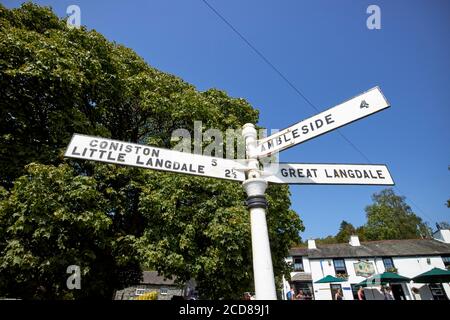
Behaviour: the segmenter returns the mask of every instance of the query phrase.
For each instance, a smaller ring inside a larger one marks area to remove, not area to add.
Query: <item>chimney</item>
[[[360,244],[359,237],[356,235],[352,235],[350,238],[349,244],[352,246],[360,246]]]
[[[317,249],[316,244],[314,239],[309,239],[308,242],[308,249]]]
[[[437,230],[433,235],[433,238],[436,240],[446,243],[450,243],[450,230],[448,229],[439,229],[441,230]]]

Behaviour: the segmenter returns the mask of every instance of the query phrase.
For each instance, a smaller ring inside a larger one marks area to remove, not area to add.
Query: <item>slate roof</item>
[[[409,240],[390,240],[361,242],[359,246],[352,246],[346,243],[325,245],[316,245],[318,249],[309,249],[304,247],[298,248],[291,248],[289,252],[291,256],[304,256],[311,259],[330,258],[370,257],[380,257],[387,256],[391,257],[402,256],[425,256],[446,255],[450,254],[450,244],[431,239],[413,239]]]
[[[295,274],[291,277],[291,281],[312,281],[312,277],[311,273],[300,272]]]
[[[163,276],[159,276],[157,271],[144,271],[143,274],[143,279],[141,283],[142,284],[164,285],[174,285],[175,283],[175,278],[171,279],[164,278]]]

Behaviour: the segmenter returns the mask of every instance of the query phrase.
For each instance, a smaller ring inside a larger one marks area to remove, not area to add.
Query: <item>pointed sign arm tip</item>
[[[372,115],[389,107],[389,103],[378,86],[367,91],[306,119],[300,121],[267,137],[261,139],[257,141],[256,156],[259,158],[267,157],[275,153],[289,148],[334,130],[358,120]]]

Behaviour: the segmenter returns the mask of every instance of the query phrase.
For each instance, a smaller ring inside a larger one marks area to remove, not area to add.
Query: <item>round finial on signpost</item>
[[[246,155],[247,159],[251,159],[255,160],[254,163],[249,164],[250,167],[254,167],[252,168],[255,169],[259,166],[256,165],[257,161],[256,149],[257,147],[257,132],[255,128],[255,125],[251,123],[247,123],[243,125],[242,130],[242,135],[244,139],[246,147]],[[259,177],[259,175],[257,175],[253,177]]]

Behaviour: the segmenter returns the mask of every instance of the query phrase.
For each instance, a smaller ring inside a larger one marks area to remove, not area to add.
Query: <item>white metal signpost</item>
[[[280,163],[274,165],[273,168],[265,168],[264,174],[268,176],[264,179],[269,182],[287,184],[337,184],[360,185],[393,185],[394,183],[386,165],[336,164],[318,164],[296,163]]]
[[[258,141],[257,152],[258,159],[291,147],[355,121],[385,109],[389,107],[389,104],[378,87],[374,87],[366,92],[312,117],[301,121],[262,140]]]
[[[65,157],[67,157],[111,163],[165,171],[232,180],[241,181],[245,181],[245,161],[241,161],[200,155],[175,151],[167,149],[109,139],[78,134],[74,134],[65,153]]]
[[[238,160],[227,159],[180,152],[156,147],[78,134],[74,134],[65,153],[65,157],[103,162],[159,170],[238,181],[242,182],[248,197],[246,202],[250,212],[254,277],[256,300],[276,300],[276,293],[266,218],[267,201],[264,197],[268,182],[287,184],[338,184],[361,185],[394,185],[393,179],[385,165],[280,163],[261,169],[259,159],[288,148],[367,116],[387,108],[389,105],[378,86],[360,95],[330,109],[261,140],[257,141],[257,133],[254,124],[244,124],[242,133],[246,144],[246,159]]]

